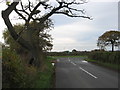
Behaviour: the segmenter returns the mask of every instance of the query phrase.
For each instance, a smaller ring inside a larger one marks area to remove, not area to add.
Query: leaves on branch
[[[105,48],[103,47],[111,45],[116,46],[120,46],[120,31],[108,31],[106,32],[98,38],[97,46],[102,47],[100,48]]]

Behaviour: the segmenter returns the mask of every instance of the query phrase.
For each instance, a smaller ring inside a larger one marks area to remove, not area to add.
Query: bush
[[[24,77],[21,61],[20,63],[20,58],[19,57],[15,52],[10,50],[10,49],[4,47],[2,51],[2,56],[3,54],[2,59],[3,57],[2,62],[2,72],[3,70],[2,74],[3,72],[2,77],[3,75],[2,80],[3,78],[2,83],[3,86],[1,87],[6,88],[14,88],[24,86],[21,84],[24,84],[24,80],[23,80],[25,76]]]
[[[12,51],[8,48],[4,47],[2,51],[3,58],[2,61],[2,87],[5,88],[28,88],[34,86],[32,85],[35,79],[36,71],[37,70],[33,67],[24,66],[24,65],[21,61],[20,57],[17,55],[15,51]]]
[[[120,59],[119,61],[120,57],[120,52],[118,51],[114,52],[100,51],[91,51],[93,52],[89,53],[88,57],[91,59],[102,62],[109,63],[117,64],[120,63]]]
[[[43,69],[41,71],[34,67],[35,66],[30,66],[26,64],[23,63],[19,55],[14,51],[12,51],[8,48],[4,47],[2,51],[3,58],[2,61],[2,72],[3,70],[2,79],[2,88],[51,88],[51,84],[53,72],[53,67],[51,63],[50,64],[50,59],[47,58],[45,61]]]

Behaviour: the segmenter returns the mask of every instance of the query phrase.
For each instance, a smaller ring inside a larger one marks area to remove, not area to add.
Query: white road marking
[[[87,63],[89,62],[83,60],[82,62]]]
[[[69,63],[70,61],[69,56],[68,58]]]
[[[58,62],[61,60],[57,59],[57,63]]]
[[[55,64],[56,63],[52,63],[53,67]]]
[[[76,66],[76,64],[72,62],[71,63]]]
[[[78,68],[82,70],[91,76],[97,79],[98,77],[95,76],[84,69],[80,67]]]
[[[95,76],[87,71],[81,67],[78,68],[80,69],[88,74],[93,77],[97,79],[98,77]],[[69,58],[68,56],[68,61],[72,63],[72,64],[76,66],[76,64],[72,62]],[[84,60],[81,62],[87,63],[88,63],[88,62]]]

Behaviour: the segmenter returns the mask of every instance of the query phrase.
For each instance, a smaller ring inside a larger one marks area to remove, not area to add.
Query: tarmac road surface
[[[109,69],[99,66],[93,64],[86,61],[84,61],[82,57],[61,57],[57,59],[56,68],[56,88],[118,88],[118,72],[113,71]]]

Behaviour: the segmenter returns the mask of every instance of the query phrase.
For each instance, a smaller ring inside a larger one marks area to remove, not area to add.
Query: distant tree
[[[78,51],[75,49],[72,50],[73,53]]]
[[[120,31],[108,31],[106,32],[98,38],[97,46],[101,48],[99,49],[105,49],[105,46],[109,46],[112,45],[112,51],[114,51],[114,47],[117,46],[119,47],[120,45]]]
[[[69,17],[80,17],[84,18],[91,19],[91,18],[85,15],[85,13],[84,9],[80,9],[74,8],[78,5],[80,5],[86,3],[86,0],[54,0],[54,4],[52,3],[53,1],[51,0],[28,0],[28,3],[24,5],[22,0],[12,0],[15,2],[6,2],[6,5],[8,5],[8,8],[3,11],[2,12],[2,17],[7,27],[10,34],[14,40],[18,43],[24,48],[28,50],[34,58],[36,66],[39,67],[42,65],[43,65],[43,61],[44,59],[42,58],[43,54],[42,47],[39,46],[41,45],[37,43],[36,45],[34,42],[35,38],[39,38],[39,34],[42,29],[43,31],[44,23],[47,23],[50,19],[51,16],[55,14],[61,14],[65,15]],[[18,17],[23,20],[24,20],[25,24],[24,22],[25,29],[22,30],[20,34],[17,33],[14,28],[10,20],[9,16],[14,10],[17,15],[18,13]],[[36,22],[38,22],[39,29],[31,29],[31,24],[30,26],[31,21]],[[22,36],[21,38],[21,33],[25,32],[24,31],[28,32],[26,33],[29,39],[27,42]],[[35,37],[34,39],[33,35],[34,33]],[[38,42],[41,43],[42,43],[42,41]]]

